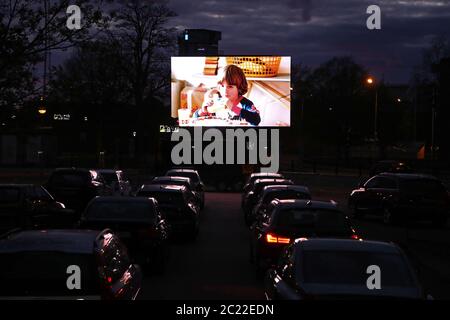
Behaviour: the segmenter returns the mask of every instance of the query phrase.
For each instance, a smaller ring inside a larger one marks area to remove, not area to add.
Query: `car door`
[[[372,213],[377,204],[377,199],[378,195],[377,195],[380,184],[380,177],[373,177],[367,181],[364,185],[364,191],[359,194],[358,200],[356,204],[360,210],[365,210]]]
[[[36,205],[33,215],[33,224],[37,227],[46,228],[53,227],[64,228],[68,228],[72,227],[75,221],[75,212],[72,210],[64,208],[64,205],[58,202],[41,186],[33,186],[33,201]]]
[[[368,204],[371,212],[376,213],[380,213],[383,208],[383,203],[385,199],[394,192],[396,191],[397,187],[397,183],[393,178],[387,177],[377,177],[376,182],[370,189],[369,193]]]
[[[274,296],[278,299],[285,300],[299,300],[301,297],[298,292],[295,280],[295,246],[291,245],[286,248],[280,257],[279,262],[275,270],[277,278],[273,287],[274,293],[273,291]]]
[[[128,254],[127,249],[116,235],[112,235],[111,239],[106,244],[102,251],[100,251],[101,276],[108,284],[107,289],[108,298],[113,299],[132,299],[136,296],[140,289],[142,276],[138,267],[131,264]]]

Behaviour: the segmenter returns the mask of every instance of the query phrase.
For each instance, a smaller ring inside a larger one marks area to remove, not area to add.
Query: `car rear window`
[[[90,205],[87,210],[86,215],[87,219],[104,220],[136,221],[149,222],[154,223],[156,218],[156,214],[153,207],[150,203],[142,202],[125,202],[117,201],[105,202],[95,202]]]
[[[438,181],[430,179],[406,179],[400,181],[400,189],[404,192],[410,194],[415,194],[436,195],[440,195],[445,194],[445,187]]]
[[[173,176],[186,177],[190,178],[193,183],[197,183],[199,182],[199,178],[197,174],[194,172],[172,172],[168,175]]]
[[[169,180],[155,180],[151,182],[153,183],[151,184],[169,185],[181,186],[185,186],[186,188],[190,188],[190,184],[185,181]]]
[[[93,255],[85,254],[76,254],[57,252],[19,252],[4,254],[0,253],[0,280],[1,284],[0,289],[0,296],[69,296],[92,295],[100,295],[100,290],[99,279],[96,270],[95,261]],[[68,267],[74,265],[80,267],[80,279],[81,289],[70,290],[67,285],[67,280],[75,272],[68,273]]]
[[[370,265],[375,265],[379,267],[381,272],[381,279],[382,287],[394,286],[405,287],[411,287],[415,285],[410,270],[405,261],[400,255],[389,253],[372,252],[362,251],[331,251],[309,250],[302,253],[299,263],[303,272],[299,276],[303,278],[303,283],[325,284],[332,284],[365,285],[368,278],[367,269]]]
[[[269,203],[276,198],[281,200],[286,199],[310,199],[310,195],[304,193],[291,190],[283,190],[279,191],[271,192],[264,197],[264,203],[267,204]]]
[[[114,182],[118,182],[118,177],[116,173],[101,173],[102,178],[103,177],[107,184],[110,184]]]
[[[87,184],[88,178],[88,174],[78,173],[57,173],[52,176],[50,183],[53,187],[76,187],[74,188],[82,187]]]
[[[288,185],[293,184],[289,181],[270,181],[266,182],[261,182],[256,184],[255,187],[254,193],[257,195],[261,195],[261,194],[263,190],[266,186],[277,185]]]
[[[350,227],[348,221],[342,212],[333,210],[313,210],[309,209],[305,210],[299,209],[285,209],[277,212],[275,217],[273,217],[274,225],[281,227],[303,228],[312,230],[323,233],[337,233],[349,231]]]
[[[18,202],[20,199],[20,190],[17,188],[9,188],[1,187],[0,190],[0,203],[11,203]]]
[[[182,193],[174,192],[159,192],[151,191],[153,192],[143,191],[139,191],[138,196],[143,197],[151,197],[156,199],[158,203],[159,204],[163,205],[168,204],[180,205],[184,205],[185,203],[184,198]]]

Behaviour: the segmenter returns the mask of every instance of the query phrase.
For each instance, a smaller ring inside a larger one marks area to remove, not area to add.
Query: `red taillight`
[[[111,284],[112,282],[112,277],[107,277],[107,279],[106,279],[108,284]]]
[[[269,234],[266,235],[266,242],[269,243],[290,244],[290,238],[285,237],[281,237],[277,235],[269,233]]]
[[[351,237],[351,239],[355,240],[359,240],[360,239],[358,235],[354,234],[352,234]]]

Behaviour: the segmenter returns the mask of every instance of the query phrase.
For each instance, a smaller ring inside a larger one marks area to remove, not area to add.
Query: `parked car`
[[[62,168],[53,171],[44,186],[57,201],[60,201],[65,204],[67,208],[74,209],[79,215],[84,210],[88,202],[93,198],[97,196],[102,196],[111,195],[112,191],[101,176],[94,170],[71,168]]]
[[[150,197],[156,199],[161,210],[169,222],[173,233],[179,235],[187,234],[187,237],[192,240],[197,237],[199,230],[199,216],[200,208],[195,204],[196,202],[189,190],[183,186],[163,185],[143,185],[137,193],[136,197]]]
[[[372,166],[369,172],[370,177],[372,177],[378,174],[386,172],[389,173],[414,173],[414,171],[410,165],[403,161],[393,160],[384,160],[378,162]]]
[[[122,170],[106,169],[99,169],[95,171],[97,171],[103,178],[106,183],[111,189],[113,195],[129,196],[131,192],[131,183],[127,176],[126,176]]]
[[[268,213],[252,225],[251,229],[250,244],[250,260],[256,264],[256,270],[258,274],[275,264],[283,248],[288,244],[292,243],[296,238],[309,237],[359,239],[347,216],[342,211],[338,209],[336,203],[323,201],[301,200],[282,200],[274,199],[267,209]]]
[[[99,231],[83,230],[32,230],[28,231],[14,231],[0,237],[0,261],[0,299],[75,299],[116,299],[135,300],[141,288],[142,276],[139,266],[131,264],[125,247],[117,236],[110,230]]]
[[[348,201],[348,205],[354,218],[360,218],[366,214],[371,214],[382,215],[384,223],[395,224],[406,221],[423,220],[431,221],[437,226],[442,226],[446,224],[450,210],[450,201],[448,192],[442,182],[433,176],[417,174],[382,173],[371,178],[366,182],[351,192]]]
[[[191,169],[172,169],[167,171],[165,175],[168,176],[173,176],[186,177],[190,178],[192,183],[193,183],[193,188],[192,190],[198,193],[200,197],[201,201],[201,207],[200,207],[202,210],[205,204],[205,197],[204,195],[205,187],[202,181],[198,172],[198,171]]]
[[[7,231],[14,228],[69,228],[74,226],[75,220],[74,210],[66,209],[64,204],[55,200],[47,191],[45,188],[39,185],[27,184],[0,184],[0,231]]]
[[[258,202],[255,206],[251,213],[248,217],[249,225],[253,224],[258,218],[263,216],[267,213],[267,209],[271,202],[275,199],[284,200],[288,199],[311,200],[311,194],[308,188],[304,186],[294,185],[271,185],[264,187],[261,195]]]
[[[204,199],[199,192],[195,191],[196,187],[196,186],[192,181],[191,179],[187,177],[171,176],[157,176],[159,177],[154,177],[152,181],[148,184],[170,185],[173,185],[184,186],[191,192],[199,208],[203,208],[204,206],[205,205],[201,202],[205,200]]]
[[[167,262],[169,250],[168,245],[168,240],[170,228],[163,216],[155,199],[151,198],[119,197],[110,197],[97,197],[91,200],[81,218],[80,223],[80,228],[87,229],[103,229],[108,228],[112,229],[127,247],[131,257],[135,262],[149,269],[154,270],[159,273],[163,272]]]
[[[272,185],[293,185],[293,180],[273,178],[269,179],[258,179],[253,183],[252,188],[246,195],[244,200],[243,205],[244,218],[247,226],[249,226],[250,222],[249,217],[254,207],[258,202],[264,188],[264,187]]]
[[[412,299],[419,300],[428,298],[419,282],[414,269],[401,249],[394,244],[374,241],[355,241],[340,239],[297,239],[284,250],[277,265],[266,273],[264,284],[266,298],[270,300],[332,300],[345,299],[349,300],[374,299]],[[374,289],[373,285],[377,285],[375,280],[368,280],[372,276],[376,276],[377,269],[380,273],[378,286]]]
[[[282,174],[276,173],[263,173],[259,172],[257,173],[252,173],[249,177],[243,188],[243,194],[245,195],[251,189],[254,182],[259,179],[270,179],[268,178],[277,179],[284,179],[284,177]]]

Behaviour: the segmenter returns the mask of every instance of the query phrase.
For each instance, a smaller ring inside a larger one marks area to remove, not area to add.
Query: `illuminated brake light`
[[[278,237],[278,243],[283,243],[288,244],[290,241],[290,239],[288,238]]]
[[[271,234],[267,234],[266,237],[266,241],[269,243],[277,243],[277,237],[276,237]]]
[[[266,235],[266,242],[268,243],[272,243],[289,244],[290,242],[290,238],[282,237],[276,236],[278,235],[270,234],[270,233]]]
[[[110,285],[112,282],[112,277],[107,277],[107,281]]]
[[[351,237],[351,239],[355,240],[359,240],[359,239],[358,235],[354,234],[352,234]]]

